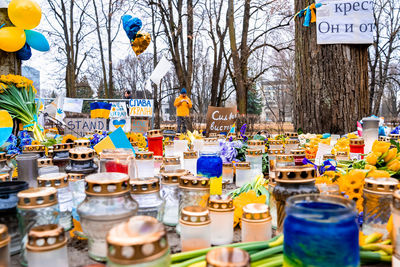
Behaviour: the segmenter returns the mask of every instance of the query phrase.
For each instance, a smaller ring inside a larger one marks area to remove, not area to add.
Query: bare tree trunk
[[[152,83],[153,92],[154,106],[154,112],[155,116],[154,121],[154,128],[156,129],[160,129],[160,119],[161,101],[159,101],[158,90],[158,85],[154,83]],[[152,14],[151,14],[153,43],[153,69],[157,66],[158,62],[157,55],[157,38],[158,34],[156,31],[156,14],[153,5],[150,5],[151,7]],[[161,81],[160,84],[161,86]]]
[[[21,60],[17,60],[16,53],[10,53],[0,50],[0,75],[17,74],[21,75]],[[7,9],[5,8],[1,8],[0,11],[0,20],[1,22],[6,24],[6,26],[12,26],[12,24],[9,19],[8,16]]]
[[[315,24],[309,27],[303,27],[300,20],[296,20],[296,32],[295,36],[296,52],[295,60],[296,70],[295,114],[294,122],[296,128],[301,128],[306,132],[322,133],[326,132],[343,134],[355,130],[357,121],[369,113],[368,74],[368,54],[366,45],[317,45]],[[307,0],[295,0],[295,10],[299,10],[308,5]]]

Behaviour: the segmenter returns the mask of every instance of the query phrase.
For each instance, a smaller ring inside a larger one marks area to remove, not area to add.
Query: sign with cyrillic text
[[[374,1],[370,0],[317,0],[316,3],[322,3],[321,7],[317,8],[316,28],[317,32],[317,44],[368,44],[373,43],[374,24],[373,9]]]
[[[152,117],[153,111],[154,103],[152,99],[131,99],[129,102],[129,116],[136,117]]]
[[[211,133],[221,133],[223,132],[228,133],[234,123],[235,123],[236,119],[237,110],[236,106],[234,107],[219,107],[209,106],[208,109],[206,119],[206,131],[208,135]]]

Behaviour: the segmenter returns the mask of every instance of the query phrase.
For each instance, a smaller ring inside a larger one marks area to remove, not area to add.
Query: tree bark
[[[368,70],[368,58],[367,45],[317,45],[316,36],[316,27],[314,23],[309,27],[302,27],[302,20],[296,19],[295,47],[296,87],[294,101],[294,120],[295,128],[302,128],[304,132],[319,133],[328,133],[342,134],[356,130],[356,122],[369,113]],[[295,0],[295,10],[300,10],[309,4],[307,0]]]
[[[21,75],[21,60],[17,60],[16,53],[11,53],[0,50],[0,75],[4,75],[13,74]],[[0,20],[1,22],[7,24],[4,26],[13,26],[8,17],[7,8],[1,8],[0,11]]]

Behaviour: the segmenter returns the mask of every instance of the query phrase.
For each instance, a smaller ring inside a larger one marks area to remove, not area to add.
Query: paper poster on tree
[[[369,44],[373,43],[374,24],[373,5],[373,1],[359,0],[316,0],[316,3],[320,3],[323,5],[317,9],[316,19],[317,41],[318,44]]]
[[[231,128],[233,124],[236,120],[237,109],[236,106],[232,107],[219,107],[209,106],[208,108],[206,120],[206,131],[208,134],[211,133],[218,133],[225,132],[227,133]]]

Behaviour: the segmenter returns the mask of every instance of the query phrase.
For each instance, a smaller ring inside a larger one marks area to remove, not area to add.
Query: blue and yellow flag
[[[12,133],[13,125],[13,121],[11,115],[5,110],[0,110],[0,146],[4,144],[8,139]]]
[[[235,123],[234,123],[231,128],[229,132],[229,133],[233,133],[234,134],[236,130],[234,129],[236,128]]]
[[[95,151],[99,154],[101,152],[105,149],[110,149],[123,148],[132,149],[134,153],[136,153],[135,152],[128,138],[122,128],[119,127],[109,135],[102,140],[96,145],[94,147]]]
[[[91,118],[104,118],[108,119],[110,114],[110,112],[112,105],[111,103],[101,102],[93,102],[95,103],[90,103],[91,114]]]

